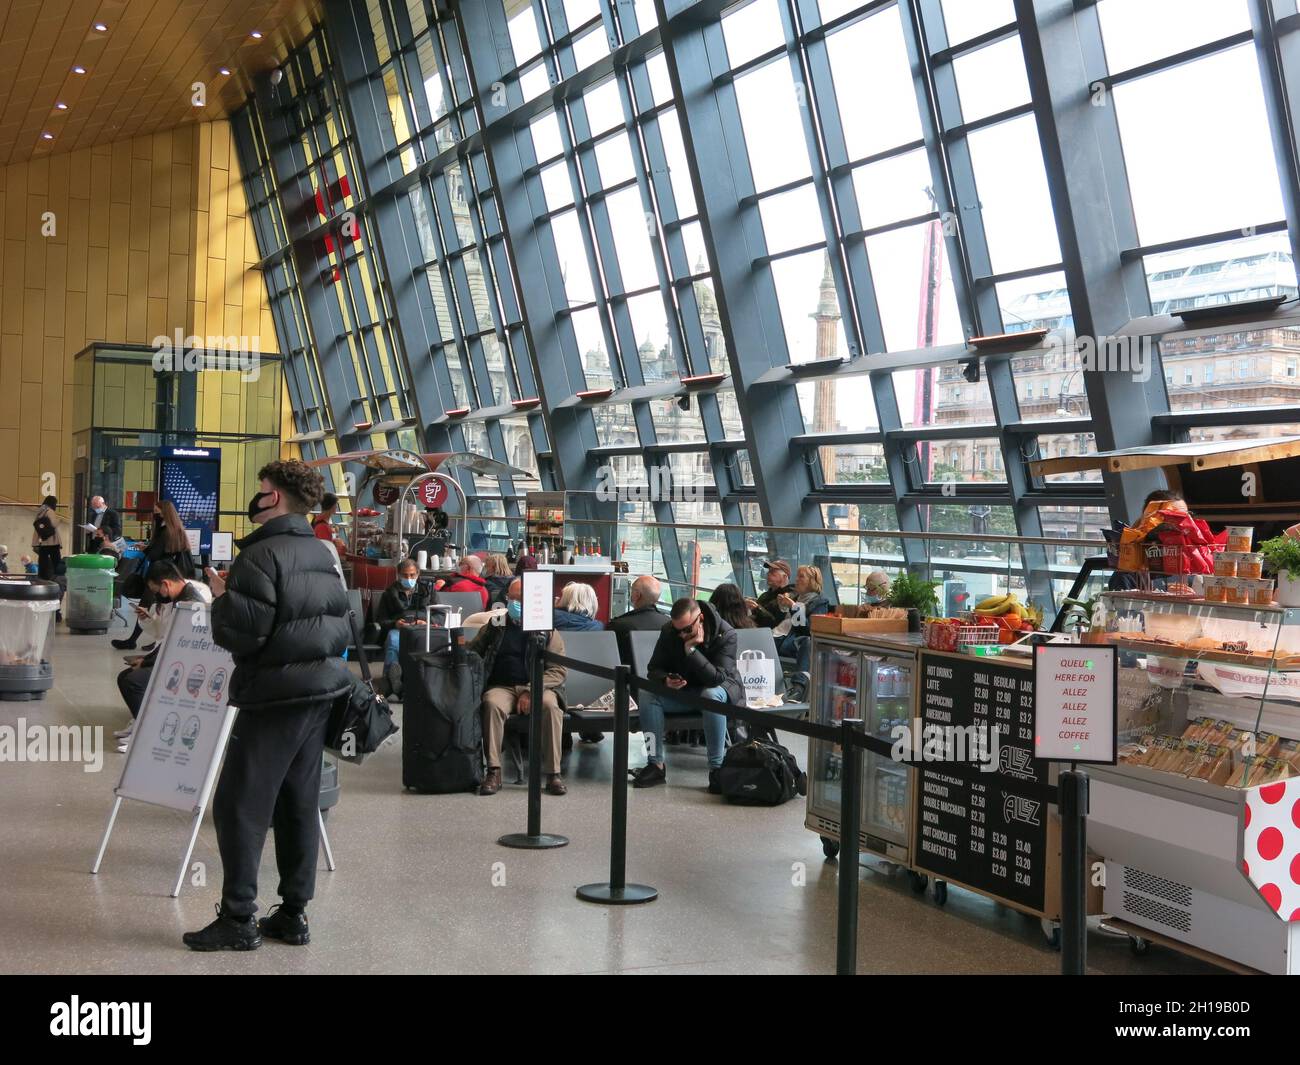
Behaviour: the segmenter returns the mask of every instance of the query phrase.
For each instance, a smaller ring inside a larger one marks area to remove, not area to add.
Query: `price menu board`
[[[931,875],[1042,913],[1048,876],[1049,764],[1033,757],[1034,685],[1033,670],[1007,662],[924,650],[919,654],[918,713],[926,733],[938,736],[931,729],[964,730],[967,741],[977,735],[985,737],[988,766],[996,743],[996,769],[983,771],[977,761],[918,761],[918,795],[913,850],[915,866]]]

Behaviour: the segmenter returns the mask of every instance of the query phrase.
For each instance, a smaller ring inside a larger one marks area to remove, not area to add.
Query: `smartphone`
[[[674,673],[667,673],[666,678],[672,680],[677,681],[685,679],[681,675]]]

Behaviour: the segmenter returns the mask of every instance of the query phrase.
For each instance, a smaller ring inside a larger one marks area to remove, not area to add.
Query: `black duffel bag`
[[[783,804],[798,795],[807,795],[807,776],[799,767],[794,756],[769,734],[755,737],[729,748],[718,772],[720,794],[734,804],[773,806]]]
[[[325,749],[343,760],[360,764],[390,738],[399,731],[386,700],[374,690],[369,666],[355,613],[349,610],[355,643],[363,673],[363,679],[354,678],[351,689],[336,698],[331,710],[326,735]]]

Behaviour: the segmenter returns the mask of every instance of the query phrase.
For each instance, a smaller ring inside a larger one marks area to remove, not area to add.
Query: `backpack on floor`
[[[450,793],[476,790],[483,781],[483,744],[481,703],[484,675],[481,657],[460,645],[450,650],[411,654],[403,657],[402,785],[423,793]]]
[[[807,795],[807,778],[792,754],[769,735],[752,738],[728,749],[719,772],[720,794],[734,804],[773,806],[783,804],[798,795]]]

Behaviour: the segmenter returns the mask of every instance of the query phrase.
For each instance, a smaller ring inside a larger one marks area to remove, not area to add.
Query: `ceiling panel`
[[[172,128],[184,123],[219,118],[240,106],[251,90],[252,77],[271,68],[289,49],[303,41],[320,17],[320,0],[0,0],[0,73],[0,118],[0,166]],[[194,84],[204,84],[205,106],[194,105]],[[78,64],[86,69],[84,76],[72,72]],[[231,70],[230,77],[218,73],[223,66]],[[260,40],[250,37],[255,29],[263,34]]]

